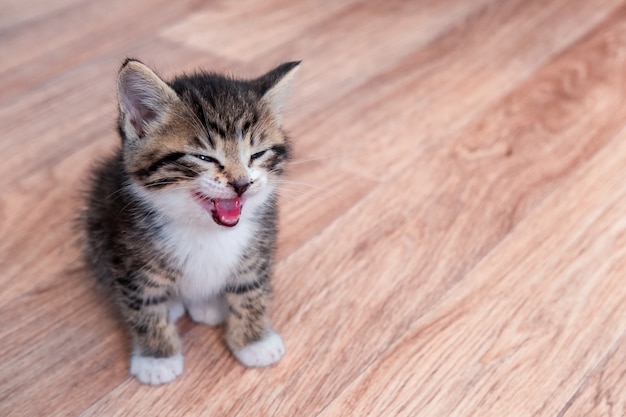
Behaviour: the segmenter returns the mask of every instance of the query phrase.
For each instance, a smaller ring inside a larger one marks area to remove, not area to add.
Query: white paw
[[[168,314],[170,322],[175,323],[185,314],[185,308],[182,302],[178,301],[171,301],[168,307]]]
[[[178,376],[182,374],[184,361],[182,353],[179,353],[173,356],[165,358],[158,358],[142,356],[137,353],[133,353],[131,360],[130,373],[138,378],[142,383],[147,384],[156,385],[165,384],[173,381]]]
[[[226,300],[222,297],[217,297],[206,301],[188,304],[187,309],[191,317],[195,322],[205,324],[211,326],[216,326],[225,322],[228,316],[228,306]]]
[[[268,330],[265,336],[260,340],[244,347],[240,349],[233,349],[234,356],[244,365],[248,367],[262,367],[271,365],[278,362],[284,356],[286,349],[282,338],[275,330]]]

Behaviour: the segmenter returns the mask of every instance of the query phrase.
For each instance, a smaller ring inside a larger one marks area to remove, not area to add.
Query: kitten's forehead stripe
[[[191,140],[194,147],[200,148],[204,148],[204,144],[203,143],[197,136],[193,136]],[[213,149],[214,148],[214,144],[212,144]],[[210,136],[209,139],[212,142],[210,139]]]
[[[241,124],[242,125],[241,130],[244,133],[242,134],[247,134],[251,127],[253,123],[252,120],[248,119],[244,119]]]
[[[215,150],[216,146],[211,133],[209,130],[209,122],[207,118],[206,111],[202,110],[203,121],[204,127],[206,130],[206,138],[211,148]]]
[[[209,137],[210,137],[212,133],[217,135],[223,139],[227,137],[226,130],[221,124],[221,123],[215,121],[207,117],[206,119],[206,123],[209,131]],[[213,143],[213,147],[215,146]],[[212,139],[211,142],[213,142]]]
[[[201,137],[205,138],[211,148],[215,149],[215,144],[211,137],[208,126],[206,113],[204,109],[203,100],[200,95],[195,89],[191,89],[186,92],[182,95],[183,99],[187,99],[189,105],[193,110],[204,131],[205,131],[205,135],[201,135]],[[204,144],[200,143],[200,144],[194,141],[194,145],[204,149]],[[196,136],[194,136],[194,140],[198,140],[200,139]]]
[[[242,131],[244,139],[247,135],[249,138],[250,145],[251,147],[255,146],[255,140],[253,132],[254,128],[259,122],[259,118],[257,112],[253,112],[247,117],[242,121]]]
[[[254,126],[258,123],[258,116],[255,111],[253,113],[244,119],[243,118],[242,125],[242,130],[245,136],[252,128]]]

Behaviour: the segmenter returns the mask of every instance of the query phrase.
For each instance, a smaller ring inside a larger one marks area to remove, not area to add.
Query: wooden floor
[[[358,0],[178,1],[0,0],[0,394],[0,416],[461,416],[625,416],[626,409],[626,0]],[[273,318],[286,339],[288,354],[277,367],[246,371],[228,353],[221,340],[223,331],[181,321],[187,365],[183,377],[164,387],[143,386],[129,376],[129,347],[122,325],[95,287],[79,256],[72,225],[85,175],[93,161],[115,147],[115,75],[124,56],[137,56],[167,76],[201,67],[254,76],[285,60],[304,60],[286,122],[295,144],[296,158],[290,169],[291,184],[282,194],[280,244]]]

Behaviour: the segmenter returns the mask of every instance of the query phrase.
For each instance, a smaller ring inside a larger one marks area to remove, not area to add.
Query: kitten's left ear
[[[296,61],[283,64],[270,71],[256,80],[257,86],[263,102],[269,106],[277,117],[280,117],[281,112],[287,101],[293,81],[300,68],[300,61]]]

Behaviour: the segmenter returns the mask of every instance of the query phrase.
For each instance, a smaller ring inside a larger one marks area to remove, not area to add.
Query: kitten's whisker
[[[274,169],[270,169],[267,171],[269,175],[270,174],[276,174],[280,175],[283,170],[278,168]]]
[[[323,190],[304,190],[294,186],[284,185],[278,188],[279,195],[283,191],[301,196],[308,197],[312,197],[317,199],[321,201],[322,200],[331,197],[330,193]]]
[[[124,212],[133,202],[132,200],[127,204],[119,211],[118,215]]]
[[[114,201],[121,196],[122,192],[125,191],[125,188],[120,188],[106,197],[107,200],[112,198],[114,196],[116,197],[112,199]]]
[[[323,191],[325,189],[324,188],[318,185],[304,182],[289,180],[270,180],[269,182],[273,183],[274,184],[278,184],[281,186],[285,184],[288,184],[301,186],[305,186]]]
[[[322,191],[320,190],[304,190],[300,188],[296,187],[292,187],[287,185],[288,186],[282,186],[277,189],[280,191],[282,190],[297,191],[303,194],[313,194],[318,191]]]
[[[173,162],[174,164],[186,169],[187,169],[198,175],[202,175],[200,174],[202,173],[194,169],[184,165],[178,162]]]
[[[326,201],[329,197],[325,197],[309,193],[304,193],[298,190],[293,190],[287,189],[280,192],[279,191],[279,195],[281,195],[286,198],[293,197],[303,198],[308,199],[312,199],[317,201],[322,202]]]
[[[336,158],[341,158],[349,156],[356,153],[356,152],[352,153],[346,153],[334,154],[323,156],[316,157],[305,159],[295,159],[288,162],[288,165],[296,165],[326,160]]]
[[[282,184],[277,187],[279,191],[283,190],[288,191],[294,193],[298,193],[304,196],[311,196],[327,198],[331,196],[331,192],[329,190],[325,190],[320,188],[318,189],[304,189],[297,185],[291,184]]]

